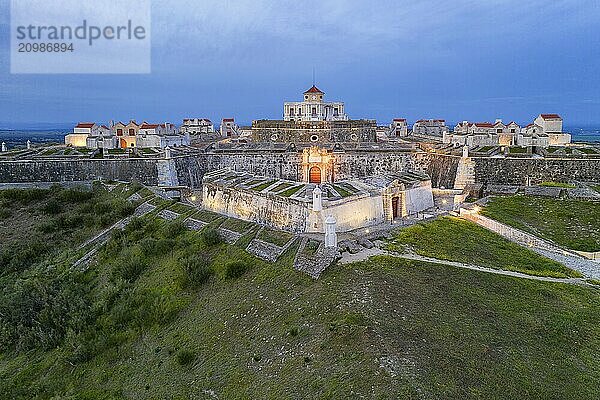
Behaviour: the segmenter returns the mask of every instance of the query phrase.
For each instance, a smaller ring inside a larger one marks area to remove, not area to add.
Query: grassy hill
[[[386,257],[329,269],[317,282],[291,269],[293,248],[275,265],[255,259],[238,247],[223,244],[210,225],[200,233],[186,231],[179,221],[167,222],[149,217],[134,220],[123,232],[116,232],[87,270],[73,270],[63,251],[73,248],[73,241],[60,239],[74,228],[61,227],[49,242],[56,247],[29,264],[0,271],[0,398],[131,399],[194,398],[203,399],[476,398],[497,399],[518,398],[597,399],[600,380],[600,292],[594,289],[526,280]],[[42,211],[51,198],[62,199],[58,190],[20,207],[32,212],[35,227],[55,217]],[[112,195],[98,189],[86,202],[104,201]],[[121,197],[114,196],[115,204],[127,205]],[[3,221],[4,226],[17,216],[13,214]],[[117,212],[105,221],[121,218]],[[90,224],[90,233],[102,227]],[[4,239],[11,235],[4,229]]]
[[[600,251],[600,207],[599,203],[582,200],[568,199],[559,200],[532,196],[512,196],[508,197],[495,197],[482,209],[481,214],[511,226],[553,241],[559,245],[569,249],[592,252]]]

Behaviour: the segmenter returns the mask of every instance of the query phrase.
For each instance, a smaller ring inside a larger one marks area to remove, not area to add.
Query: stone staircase
[[[460,159],[457,168],[456,177],[455,182],[454,189],[464,189],[469,186],[473,186],[475,183],[475,162],[469,157],[464,157]]]
[[[309,239],[307,238],[303,238],[294,261],[294,268],[309,275],[314,279],[318,279],[322,273],[338,259],[340,255],[337,247],[332,247],[326,248],[322,241],[319,247],[314,254],[310,255],[304,251]]]

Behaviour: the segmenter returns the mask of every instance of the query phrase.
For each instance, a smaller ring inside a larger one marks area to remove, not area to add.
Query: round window
[[[351,133],[350,138],[352,141],[356,141],[358,140],[358,136],[356,134],[352,134]]]
[[[316,135],[312,135],[310,138],[311,141],[314,142],[318,141],[319,137]]]
[[[274,133],[271,137],[272,142],[273,141],[277,141],[278,140],[278,136],[275,134]]]

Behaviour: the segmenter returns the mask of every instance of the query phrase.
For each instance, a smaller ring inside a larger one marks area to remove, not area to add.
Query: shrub
[[[158,256],[168,254],[172,252],[175,247],[177,243],[174,239],[165,239],[143,238],[139,243],[143,254],[150,256]]]
[[[12,201],[20,202],[24,204],[28,204],[33,201],[38,201],[44,199],[49,194],[49,190],[43,189],[9,189],[0,191],[0,197]]]
[[[202,240],[206,245],[210,247],[215,246],[222,243],[222,239],[219,233],[216,229],[212,228],[208,228],[204,229],[201,235]]]
[[[52,199],[48,201],[48,203],[44,206],[43,211],[47,214],[53,215],[60,214],[63,210],[63,206],[56,199]]]
[[[241,277],[249,268],[246,262],[240,260],[238,261],[231,262],[225,265],[225,279],[232,279]]]
[[[78,203],[90,200],[94,197],[94,193],[91,191],[85,191],[77,189],[67,189],[60,192],[59,195],[60,200],[70,203]]]
[[[199,254],[182,259],[182,264],[185,271],[185,279],[182,286],[185,288],[191,287],[192,288],[197,288],[209,280],[210,278],[215,272],[212,266],[212,260],[208,254]]]
[[[186,228],[182,221],[173,221],[168,223],[163,227],[162,232],[162,236],[166,238],[174,238],[185,232]]]
[[[128,282],[134,282],[144,271],[148,267],[148,263],[138,255],[132,253],[124,258],[121,259],[116,262],[113,267],[113,279],[117,278],[121,278]]]
[[[176,358],[178,363],[183,366],[190,364],[196,357],[195,353],[189,350],[179,350],[176,354]]]
[[[0,208],[0,220],[6,219],[12,215],[12,213],[10,209],[6,208]]]

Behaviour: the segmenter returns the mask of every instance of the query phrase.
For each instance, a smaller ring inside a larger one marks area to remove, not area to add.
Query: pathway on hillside
[[[415,254],[404,254],[387,251],[378,247],[370,249],[365,249],[357,253],[353,254],[346,252],[342,253],[342,257],[337,263],[344,264],[349,264],[355,262],[364,261],[373,256],[384,255],[416,261],[452,266],[460,268],[501,275],[527,279],[548,282],[563,283],[589,286],[593,286],[581,278],[556,278],[530,275],[513,271],[503,270],[451,261],[422,256]]]

